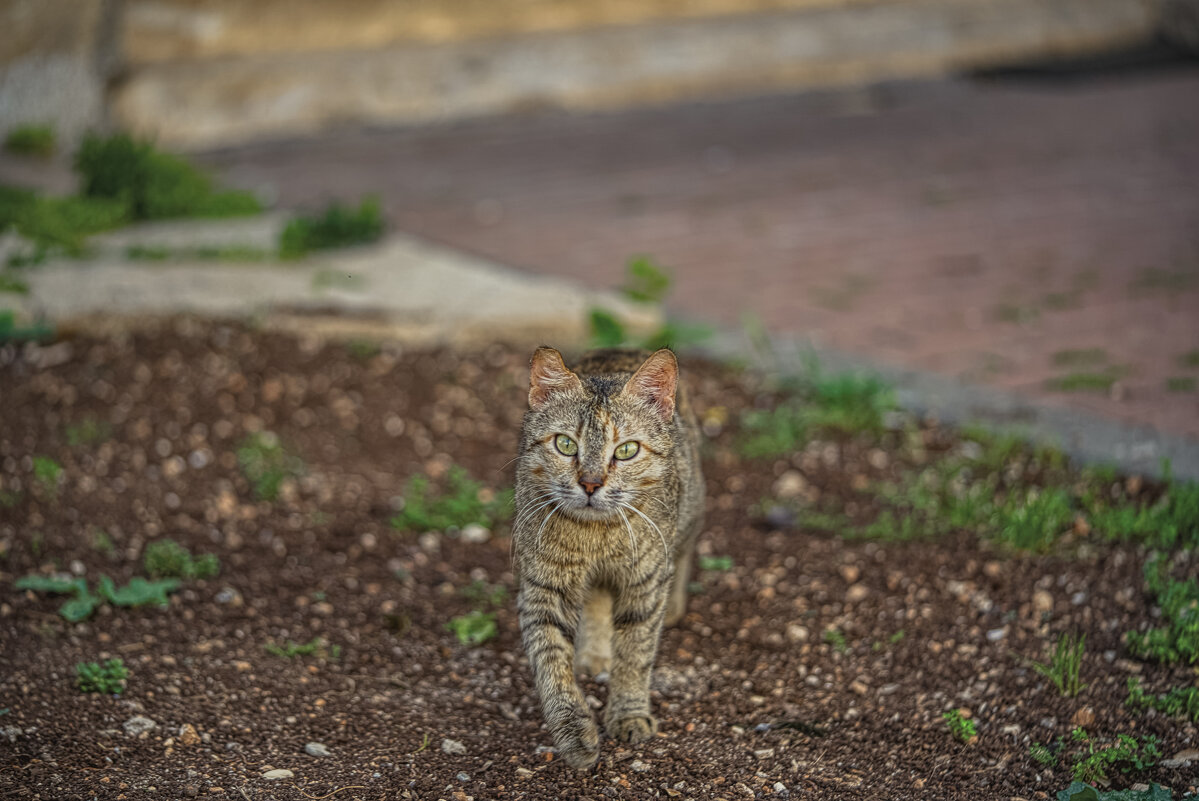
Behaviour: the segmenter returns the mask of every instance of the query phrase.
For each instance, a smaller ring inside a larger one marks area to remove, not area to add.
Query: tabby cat
[[[519,582],[518,609],[523,641],[547,723],[561,758],[582,771],[596,763],[600,749],[597,726],[574,677],[575,664],[590,674],[610,673],[604,726],[609,736],[624,743],[638,743],[656,735],[658,724],[649,706],[650,679],[662,627],[676,622],[684,615],[692,549],[703,522],[704,486],[699,463],[699,430],[678,380],[678,364],[672,351],[599,350],[586,354],[571,372],[556,349],[541,347],[532,356],[528,412],[524,417],[516,477],[513,555]]]

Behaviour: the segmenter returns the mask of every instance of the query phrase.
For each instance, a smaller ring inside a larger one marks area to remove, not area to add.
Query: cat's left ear
[[[574,389],[581,389],[582,384],[578,376],[566,367],[561,355],[556,349],[542,346],[536,350],[531,361],[529,404],[533,410],[540,410],[553,395]]]
[[[657,412],[664,422],[669,422],[673,418],[678,377],[678,365],[674,352],[664,348],[657,351],[648,358],[630,379],[622,391],[623,395],[635,397],[646,403]]]

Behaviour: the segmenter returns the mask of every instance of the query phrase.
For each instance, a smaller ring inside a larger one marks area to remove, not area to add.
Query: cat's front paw
[[[619,719],[606,721],[605,725],[608,735],[619,742],[633,744],[645,741],[655,736],[658,730],[658,720],[651,715],[633,715]]]
[[[579,771],[587,771],[597,762],[599,755],[599,739],[598,730],[593,720],[582,720],[578,731],[564,736],[557,746],[557,753],[567,764]]]

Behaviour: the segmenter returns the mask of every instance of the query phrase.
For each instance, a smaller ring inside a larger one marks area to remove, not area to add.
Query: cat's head
[[[626,506],[642,508],[671,471],[675,447],[674,417],[678,367],[674,354],[666,348],[652,353],[629,378],[627,373],[578,375],[567,368],[558,351],[544,346],[535,352],[531,365],[529,400],[530,409],[525,419],[526,448],[520,469],[532,491],[530,503],[582,520],[619,520],[622,513],[631,518],[636,514]]]

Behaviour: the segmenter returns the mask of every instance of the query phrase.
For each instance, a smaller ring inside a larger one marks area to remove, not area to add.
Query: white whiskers
[[[658,535],[660,539],[663,548],[664,558],[669,562],[669,550],[665,538],[657,524],[642,512],[630,504],[621,502],[618,506],[631,511],[638,515],[650,525]]]

